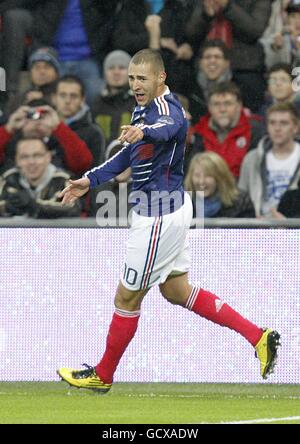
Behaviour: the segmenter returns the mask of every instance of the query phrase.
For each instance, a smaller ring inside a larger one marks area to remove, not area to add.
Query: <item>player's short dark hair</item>
[[[282,62],[279,62],[271,66],[267,73],[267,77],[269,78],[273,72],[283,71],[287,73],[291,79],[291,80],[293,79],[292,74],[292,67],[290,64]]]
[[[290,102],[281,102],[271,105],[267,110],[267,120],[272,113],[277,112],[286,112],[290,114],[293,119],[295,123],[299,123],[299,113],[296,106],[292,103]]]
[[[201,58],[203,57],[204,53],[207,49],[214,48],[218,48],[223,53],[224,59],[229,60],[230,60],[230,51],[226,45],[222,40],[216,39],[211,39],[213,40],[208,40],[202,45],[200,49],[199,56]]]
[[[229,81],[217,83],[209,90],[208,97],[208,102],[209,102],[212,96],[215,95],[230,94],[234,95],[239,102],[242,102],[242,97],[240,89],[234,82],[230,81]]]
[[[159,51],[152,49],[147,48],[139,51],[133,56],[130,63],[132,63],[136,65],[144,63],[150,63],[157,71],[158,72],[165,71],[165,68],[163,60],[161,55]]]
[[[58,89],[59,84],[64,83],[75,83],[80,86],[81,96],[84,97],[85,95],[85,87],[83,82],[80,77],[79,77],[75,75],[68,74],[63,76],[58,79],[56,87],[56,92]]]

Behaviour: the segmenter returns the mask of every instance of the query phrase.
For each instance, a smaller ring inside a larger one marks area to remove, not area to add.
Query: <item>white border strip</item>
[[[270,418],[262,418],[251,420],[246,420],[230,422],[220,422],[217,424],[249,424],[264,423],[268,423],[282,421],[289,421],[300,420],[300,416],[290,416],[290,417]]]

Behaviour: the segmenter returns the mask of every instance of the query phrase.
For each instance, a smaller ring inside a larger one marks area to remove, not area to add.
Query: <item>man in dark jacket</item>
[[[207,41],[202,45],[199,57],[196,62],[196,68],[194,76],[194,80],[191,85],[188,96],[189,104],[189,110],[192,116],[192,124],[198,123],[199,118],[206,114],[208,110],[207,106],[207,102],[209,90],[215,86],[218,83],[231,80],[232,76],[231,64],[229,56],[229,51],[224,42],[216,39]]]
[[[106,146],[113,140],[118,138],[120,134],[122,125],[130,124],[132,114],[135,104],[135,100],[128,84],[128,67],[130,59],[129,54],[121,50],[116,50],[109,53],[104,60],[103,67],[105,82],[105,87],[95,99],[91,109],[93,118],[102,131],[105,137]]]
[[[231,53],[232,67],[235,80],[239,85],[242,91],[243,99],[244,104],[254,112],[258,110],[263,100],[264,96],[265,84],[263,75],[264,71],[264,52],[259,40],[263,33],[268,23],[271,12],[271,0],[217,0],[204,0],[197,3],[186,25],[186,34],[196,51],[199,48],[205,39],[216,38],[222,38],[230,49]]]
[[[54,96],[54,100],[58,114],[62,121],[84,141],[93,156],[92,167],[100,164],[104,161],[105,141],[102,131],[98,126],[92,123],[91,114],[88,106],[85,101],[85,92],[83,83],[78,77],[70,75],[62,76],[57,84],[56,95]]]
[[[6,107],[6,114],[7,116],[13,112],[23,104],[27,104],[33,100],[40,99],[44,99],[50,103],[52,103],[53,97],[56,87],[56,83],[60,75],[60,65],[57,58],[57,53],[53,48],[47,47],[43,47],[33,52],[28,60],[28,64],[30,80],[30,84],[27,89],[12,97],[10,99]]]
[[[76,203],[76,206],[62,206],[58,197],[59,191],[68,184],[70,176],[67,172],[57,169],[51,162],[51,153],[45,143],[39,139],[22,139],[18,141],[16,151],[16,167],[9,170],[4,174],[0,181],[0,216],[23,216],[37,218],[50,218],[80,216],[80,204]]]
[[[199,121],[193,128],[194,140],[191,150],[187,153],[186,158],[185,171],[187,171],[188,165],[194,154],[205,151],[213,151],[220,155],[227,163],[233,175],[238,179],[242,161],[248,151],[256,147],[260,139],[264,134],[264,125],[243,108],[241,94],[239,88],[232,82],[223,82],[218,84],[209,92],[208,103],[209,112],[203,117]]]

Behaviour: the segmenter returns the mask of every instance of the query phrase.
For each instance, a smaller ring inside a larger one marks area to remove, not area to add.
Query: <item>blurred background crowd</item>
[[[73,207],[62,207],[58,195],[70,178],[78,178],[87,170],[107,160],[121,148],[117,140],[121,125],[129,124],[135,102],[128,85],[127,70],[131,56],[139,50],[148,47],[160,51],[165,62],[168,86],[178,97],[187,115],[189,123],[184,169],[186,190],[193,192],[194,216],[197,217],[197,199],[204,199],[204,217],[228,217],[281,219],[300,217],[300,0],[44,0],[0,0],[0,171],[0,216],[44,218],[73,217],[94,217],[101,205],[96,203],[95,195],[99,188]],[[113,191],[118,199],[123,184],[130,193],[131,176],[129,169],[100,189]]]

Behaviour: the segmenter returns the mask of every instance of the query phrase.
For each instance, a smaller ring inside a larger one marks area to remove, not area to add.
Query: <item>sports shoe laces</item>
[[[74,371],[73,373],[73,377],[76,379],[80,379],[89,377],[93,375],[94,375],[94,367],[85,363],[84,363],[81,365],[87,368],[84,370]]]

